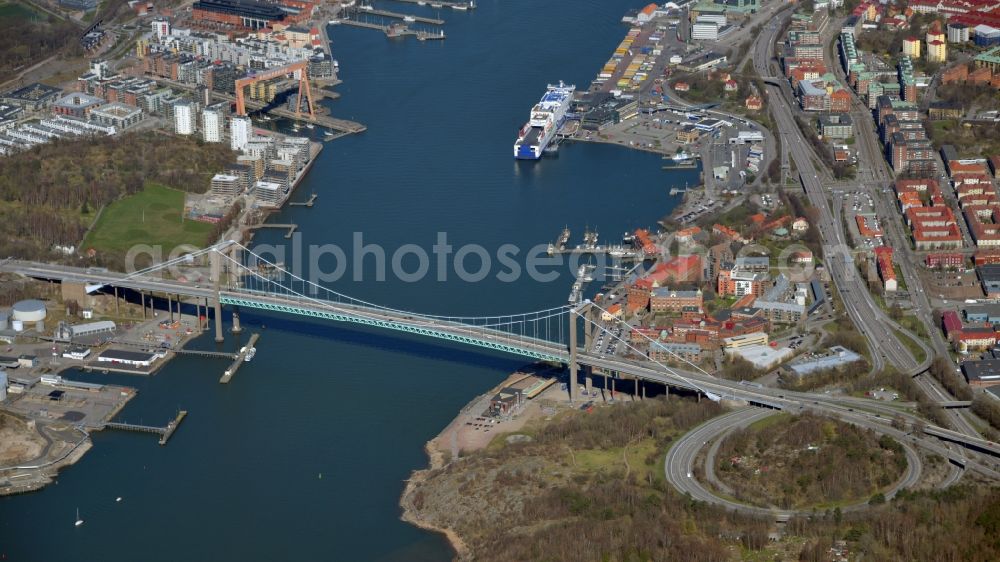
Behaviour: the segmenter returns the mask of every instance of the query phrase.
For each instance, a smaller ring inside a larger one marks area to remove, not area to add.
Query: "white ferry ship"
[[[519,159],[539,159],[561,125],[571,104],[572,98],[575,91],[575,85],[567,85],[561,81],[558,85],[548,85],[547,91],[538,103],[532,108],[529,121],[523,126],[514,145],[514,158]]]

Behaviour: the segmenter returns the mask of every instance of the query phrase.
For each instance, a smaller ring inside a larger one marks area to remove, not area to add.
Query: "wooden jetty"
[[[296,206],[313,207],[315,200],[319,197],[314,192],[307,201],[301,202],[291,202],[287,204],[290,206]]]
[[[181,410],[171,422],[164,427],[149,426],[124,422],[107,422],[100,427],[103,429],[111,429],[156,434],[160,435],[159,444],[165,445],[187,415],[187,410]]]
[[[246,227],[249,229],[276,228],[274,229],[287,229],[287,231],[283,238],[290,239],[297,229],[297,224],[264,223],[253,225]]]
[[[245,361],[246,355],[250,350],[255,348],[255,345],[259,338],[259,333],[253,333],[250,337],[248,342],[241,350],[231,365],[224,373],[219,381],[222,384],[228,384],[235,375],[239,368]]]

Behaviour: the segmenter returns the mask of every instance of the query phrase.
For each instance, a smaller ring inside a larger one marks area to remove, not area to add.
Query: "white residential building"
[[[194,134],[196,129],[195,115],[191,103],[183,102],[174,106],[175,129],[175,133],[181,135],[190,135]]]
[[[232,118],[230,125],[231,147],[233,151],[242,151],[247,145],[250,139],[251,129],[251,121],[249,117],[244,117],[238,116]]]
[[[222,111],[216,108],[206,108],[202,113],[202,123],[203,141],[213,143],[219,143],[223,142],[225,132],[224,131],[225,118]]]
[[[152,21],[152,32],[155,34],[158,41],[162,41],[164,37],[169,36],[171,32],[170,24],[168,20],[159,18]]]

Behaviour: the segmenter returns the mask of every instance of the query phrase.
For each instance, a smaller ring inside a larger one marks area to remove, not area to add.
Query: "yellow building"
[[[902,51],[903,55],[915,59],[920,58],[921,54],[921,43],[918,37],[911,37],[903,39]]]
[[[935,40],[927,43],[927,60],[931,62],[945,62],[947,59],[947,46],[944,40]]]
[[[722,340],[723,348],[728,351],[757,345],[766,346],[768,343],[768,334],[764,332],[756,332],[754,333],[746,334],[729,337]]]

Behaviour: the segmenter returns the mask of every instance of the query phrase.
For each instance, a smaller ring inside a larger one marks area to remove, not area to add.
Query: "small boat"
[[[79,514],[79,510],[77,507],[76,514],[75,526],[80,526],[84,524],[84,520],[81,519]]]
[[[359,7],[359,8],[366,11],[374,11],[374,10],[373,6],[367,5],[363,5]]]
[[[434,2],[433,1],[430,5],[434,8],[442,8],[443,6],[442,4]]]
[[[122,497],[118,496],[120,497],[117,497],[115,501],[117,502],[121,502],[122,501]]]
[[[409,16],[409,15],[403,17],[403,21],[412,23],[416,21],[414,16]]]
[[[423,0],[418,0],[417,4],[420,6],[425,6],[426,4],[427,3]]]
[[[261,117],[261,120],[266,121],[271,121],[272,119],[269,115],[265,114],[264,113]]]
[[[255,355],[256,349],[252,346],[246,353],[244,357],[244,362],[250,362]]]
[[[314,125],[312,123],[308,123],[305,125],[307,129],[314,129]]]
[[[452,4],[451,7],[456,10],[464,11],[468,9],[468,6],[463,4]]]
[[[342,22],[338,19],[332,19],[334,20],[329,20],[328,23],[330,25],[340,25],[341,23]]]

